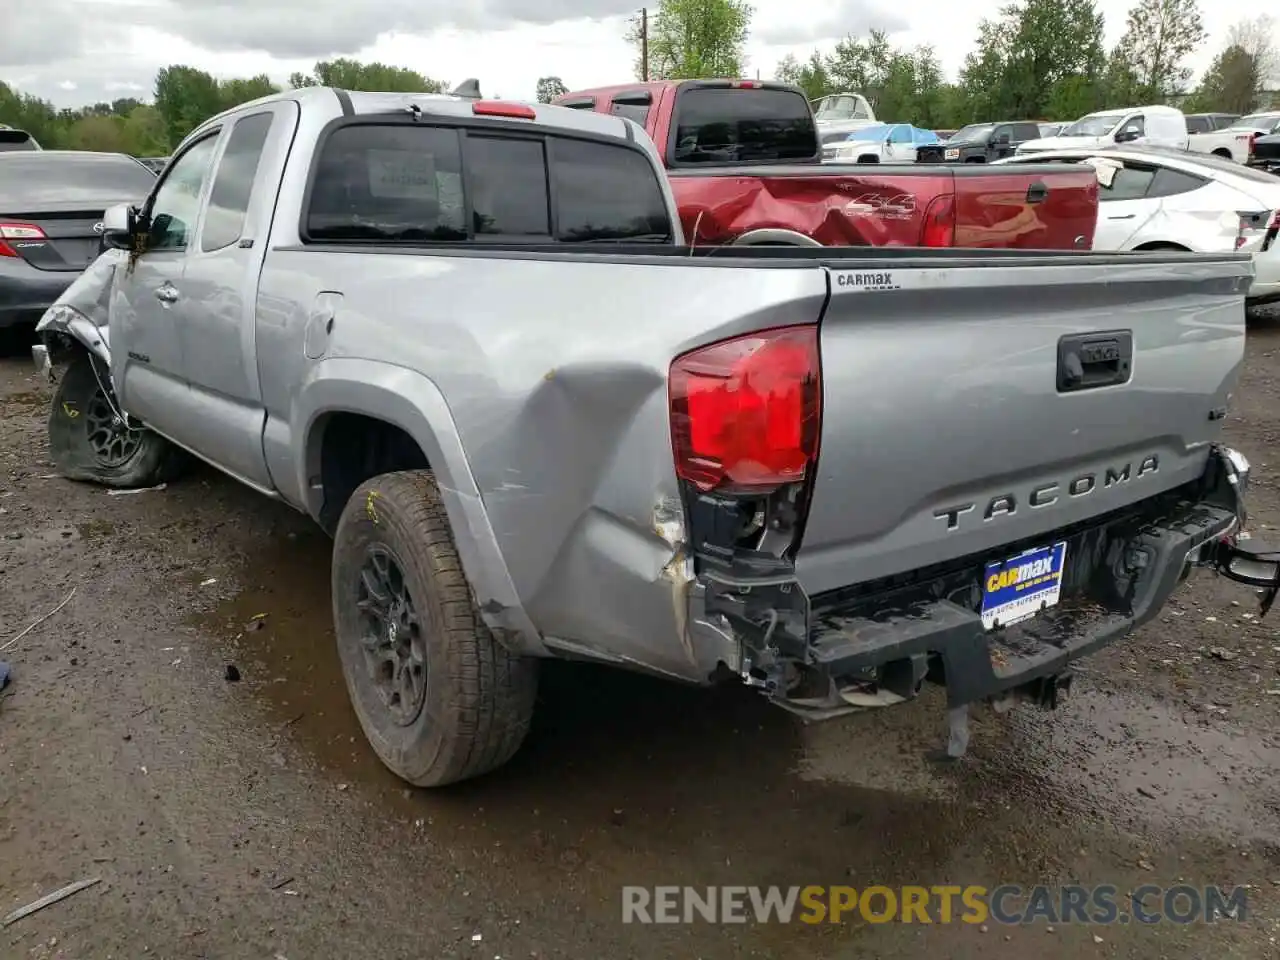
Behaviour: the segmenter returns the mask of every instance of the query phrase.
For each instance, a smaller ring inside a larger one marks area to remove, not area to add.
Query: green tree
[[[175,146],[202,122],[223,110],[222,92],[217,80],[207,72],[179,64],[160,69],[155,80],[155,107],[164,123],[170,144]]]
[[[550,103],[556,98],[569,92],[568,88],[558,76],[541,77],[537,82],[536,91],[536,99],[542,103]]]
[[[753,9],[745,0],[660,0],[657,15],[650,20],[648,45],[650,77],[656,79],[681,79],[743,76],[745,67],[744,46],[748,35]],[[641,41],[639,27],[633,27],[627,38],[639,48]],[[643,65],[637,57],[636,76],[643,79]]]
[[[822,54],[815,50],[804,64],[792,55],[787,55],[775,68],[775,80],[792,84],[801,88],[811,101],[838,91],[832,87],[828,73],[826,61]]]
[[[1130,104],[1159,102],[1181,92],[1192,71],[1184,63],[1206,37],[1197,0],[1141,0],[1129,11],[1125,31],[1111,57],[1113,68],[1111,96]]]
[[[1051,103],[1068,89],[1078,93],[1101,80],[1106,61],[1103,45],[1103,19],[1092,0],[1018,0],[1001,9],[998,19],[982,21],[978,46],[968,56],[961,74],[961,83],[972,100],[978,120],[1033,119],[1047,116]],[[1067,83],[1073,79],[1086,83]]]
[[[279,92],[279,87],[272,83],[266,74],[261,74],[250,78],[221,81],[219,85],[221,108],[226,110],[265,96]]]
[[[1218,54],[1202,78],[1200,84],[1184,106],[1189,112],[1205,112],[1218,111],[1242,114],[1250,112],[1256,105],[1262,82],[1258,61],[1243,48],[1236,45],[1230,45]]]
[[[347,58],[339,58],[334,60],[316,62],[312,75],[292,74],[288,84],[294,88],[320,85],[358,91],[425,93],[445,93],[444,84],[407,68],[392,66],[377,62],[365,63]]]

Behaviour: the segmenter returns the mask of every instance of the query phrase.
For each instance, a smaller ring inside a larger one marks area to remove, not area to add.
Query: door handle
[[[166,282],[155,290],[155,295],[157,299],[164,303],[170,304],[178,302],[179,297],[179,293],[170,283]]]
[[[1112,220],[1125,220],[1134,219],[1135,215],[1133,214],[1126,215],[1111,215],[1106,218]]]

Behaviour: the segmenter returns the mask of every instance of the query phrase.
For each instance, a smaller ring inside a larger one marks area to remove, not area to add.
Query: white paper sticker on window
[[[437,196],[437,183],[433,157],[426,153],[410,151],[374,150],[367,151],[370,192],[374,197],[410,200],[435,200]]]

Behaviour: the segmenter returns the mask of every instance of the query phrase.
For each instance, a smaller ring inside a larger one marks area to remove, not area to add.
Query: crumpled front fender
[[[48,345],[52,335],[60,334],[73,338],[110,367],[109,337],[109,306],[116,270],[125,264],[126,252],[117,250],[108,250],[96,259],[43,314],[36,327],[37,332]]]

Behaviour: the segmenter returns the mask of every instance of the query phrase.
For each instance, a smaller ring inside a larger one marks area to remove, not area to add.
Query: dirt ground
[[[327,541],[303,518],[204,468],[165,490],[118,496],[51,476],[44,430],[48,393],[19,351],[0,361],[0,645],[76,591],[64,607],[6,652],[14,682],[0,697],[0,915],[80,878],[101,877],[100,884],[0,930],[0,957],[132,958],[622,958],[695,957],[878,958],[1277,957],[1280,932],[1280,611],[1261,622],[1248,592],[1200,574],[1156,623],[1085,664],[1071,699],[1056,712],[980,713],[967,760],[939,769],[923,757],[944,735],[942,698],[807,727],[744,690],[698,691],[602,669],[555,663],[545,670],[535,731],[517,760],[495,775],[442,792],[408,790],[372,758],[348,706],[330,631]],[[986,884],[1249,885],[1246,919],[1187,925],[776,924],[641,926],[621,923],[622,885],[917,884]],[[1251,331],[1246,376],[1226,433],[1255,463],[1251,509],[1258,527],[1280,527],[1280,322],[1261,320]]]

